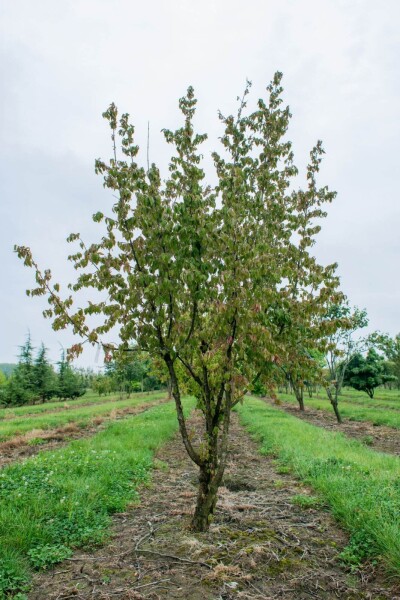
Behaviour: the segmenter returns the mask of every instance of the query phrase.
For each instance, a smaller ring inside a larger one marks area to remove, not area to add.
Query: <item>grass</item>
[[[392,405],[387,406],[385,402],[379,402],[371,401],[365,394],[365,401],[357,397],[355,401],[348,399],[352,396],[342,394],[339,398],[339,409],[342,416],[350,420],[371,422],[376,425],[384,425],[400,429],[400,402],[397,409],[394,399]],[[317,395],[312,398],[305,397],[304,401],[306,407],[331,412],[333,415],[333,410],[327,397],[322,395]],[[279,393],[278,396],[281,400],[297,404],[294,394]]]
[[[0,421],[0,442],[6,440],[15,436],[38,430],[46,430],[64,426],[70,423],[74,423],[79,427],[85,427],[96,417],[105,417],[111,414],[113,411],[143,405],[150,404],[159,400],[165,396],[165,391],[148,394],[136,394],[122,400],[113,400],[107,399],[106,401],[96,402],[94,397],[90,404],[74,405],[68,407],[56,412],[49,411],[42,411],[38,414],[18,414],[17,418],[12,419],[8,418]],[[31,408],[43,408],[41,407],[28,407]]]
[[[154,454],[158,448],[172,436],[178,427],[174,406],[171,402],[150,409],[144,413],[116,422],[110,423],[106,429],[90,438],[73,442],[63,449],[55,452],[44,451],[22,463],[4,468],[0,474],[0,598],[12,597],[14,593],[27,591],[31,570],[44,568],[70,556],[74,548],[99,544],[104,540],[112,513],[124,510],[128,503],[137,498],[136,489],[139,483],[148,480]],[[186,411],[193,407],[194,402],[187,400]]]
[[[51,401],[40,404],[17,406],[11,406],[7,408],[0,407],[0,420],[17,418],[21,416],[32,415],[50,412],[66,410],[64,408],[70,408],[89,405],[100,404],[114,400],[121,399],[121,394],[113,393],[112,395],[100,396],[95,392],[89,389],[84,395],[76,399]]]
[[[312,486],[322,500],[328,504],[333,514],[348,530],[351,536],[349,544],[340,557],[348,564],[355,566],[365,559],[381,559],[390,572],[400,576],[400,460],[396,457],[373,451],[360,442],[347,438],[342,434],[318,428],[269,405],[258,399],[250,398],[237,409],[242,423],[261,442],[261,453],[275,455],[283,467],[289,469],[299,478]]]

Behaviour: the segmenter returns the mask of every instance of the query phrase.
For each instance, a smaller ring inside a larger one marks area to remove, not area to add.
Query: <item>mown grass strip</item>
[[[0,598],[12,597],[12,594],[29,586],[31,568],[42,568],[55,563],[71,555],[74,548],[96,544],[104,541],[112,512],[124,510],[128,502],[135,500],[137,485],[148,478],[154,452],[177,431],[177,422],[174,405],[170,402],[150,409],[138,415],[116,422],[110,423],[106,429],[90,438],[73,442],[63,449],[54,452],[44,451],[22,463],[4,468],[0,474]],[[186,400],[186,412],[194,406],[193,400]]]
[[[71,423],[75,423],[80,427],[86,426],[95,417],[107,416],[115,410],[119,410],[157,401],[166,396],[164,391],[148,394],[143,394],[133,395],[132,397],[121,400],[111,400],[97,404],[87,405],[50,414],[42,414],[23,417],[13,420],[6,420],[0,421],[0,442],[17,435],[25,434],[33,430],[46,430],[56,428]]]
[[[384,425],[392,427],[396,429],[400,429],[400,412],[391,408],[371,408],[368,406],[364,406],[339,399],[339,409],[342,416],[351,420],[364,422],[365,421],[370,422],[376,425]],[[333,410],[327,398],[317,399],[319,398],[304,398],[305,406],[315,409],[322,410],[326,412],[331,412],[334,419]],[[282,400],[297,404],[295,397],[290,394],[281,393],[277,396]]]
[[[379,558],[390,571],[400,576],[400,462],[398,458],[368,449],[364,445],[341,434],[318,428],[254,398],[249,398],[238,409],[241,422],[261,443],[261,452],[274,455],[300,479],[312,485],[328,503],[334,515],[351,533],[351,542],[341,557],[349,563],[355,565],[366,558]]]

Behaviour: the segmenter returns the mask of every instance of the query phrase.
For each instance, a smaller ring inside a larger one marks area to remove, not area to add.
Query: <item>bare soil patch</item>
[[[390,586],[372,564],[355,574],[341,566],[338,555],[349,539],[323,507],[304,508],[292,502],[295,495],[311,495],[311,490],[288,474],[280,474],[273,458],[260,455],[256,444],[240,426],[234,414],[230,458],[215,518],[208,532],[200,534],[191,532],[189,524],[196,494],[197,472],[185,453],[179,436],[160,450],[150,486],[142,488],[140,505],[130,507],[126,512],[115,516],[110,542],[100,549],[77,553],[52,571],[37,575],[29,599],[37,600],[97,599],[101,600],[158,599],[162,598],[203,600],[208,599],[281,599],[290,600],[323,599],[368,600],[400,600],[400,589]]]
[[[287,402],[276,403],[272,400],[266,399],[276,408],[280,408],[291,414],[312,424],[333,431],[340,431],[351,437],[358,439],[366,445],[376,450],[400,456],[400,430],[395,429],[384,425],[375,425],[370,422],[353,421],[343,418],[343,424],[338,424],[334,415],[324,410],[317,410],[306,406],[304,412],[299,410],[297,406]]]
[[[34,455],[43,450],[52,450],[64,445],[75,439],[80,439],[92,436],[104,427],[104,423],[113,420],[117,420],[140,413],[158,404],[168,401],[168,397],[149,403],[145,403],[132,407],[126,407],[122,409],[115,409],[105,415],[95,416],[86,424],[81,424],[72,422],[62,426],[52,429],[34,429],[25,434],[15,436],[5,441],[0,443],[0,468],[8,464]]]

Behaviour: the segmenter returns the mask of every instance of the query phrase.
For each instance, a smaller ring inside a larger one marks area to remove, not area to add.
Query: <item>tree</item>
[[[301,411],[305,411],[304,400],[304,389],[307,388],[310,390],[312,385],[321,380],[322,374],[322,367],[321,356],[319,352],[305,349],[295,348],[289,356],[287,362],[280,367],[283,372],[286,380],[290,385],[294,393]]]
[[[7,378],[3,371],[0,370],[0,387],[1,387],[5,386],[7,382]]]
[[[356,339],[355,335],[358,330],[368,325],[368,320],[366,310],[355,307],[352,310],[347,300],[337,304],[332,304],[324,317],[327,321],[332,320],[336,323],[337,327],[328,337],[325,357],[328,370],[328,376],[325,382],[325,388],[337,419],[338,423],[342,423],[339,407],[339,396],[341,392],[347,368],[350,361],[354,354],[364,350],[368,343],[368,338],[360,338]]]
[[[80,374],[75,372],[74,371],[69,363],[66,359],[64,351],[62,351],[60,362],[58,363],[59,367],[58,383],[57,388],[57,396],[61,399],[77,398],[83,395],[86,391]]]
[[[139,351],[128,353],[116,360],[111,361],[105,365],[106,374],[111,378],[114,384],[114,388],[129,395],[133,391],[148,391],[160,388],[160,383],[155,374],[153,365],[148,353],[140,352]]]
[[[0,405],[3,405],[7,403],[7,378],[3,371],[1,369],[0,372]]]
[[[373,344],[384,353],[390,363],[390,369],[391,373],[395,378],[392,380],[396,382],[396,387],[400,390],[400,333],[393,338],[392,338],[387,334],[377,332],[371,335],[371,343]]]
[[[344,384],[352,387],[357,390],[366,392],[371,399],[374,397],[374,392],[377,387],[395,379],[388,371],[387,365],[383,357],[378,354],[375,349],[370,348],[365,358],[359,353],[355,354],[351,359],[347,367],[344,379]]]
[[[33,366],[33,382],[35,394],[44,402],[52,397],[56,394],[57,384],[57,379],[54,371],[47,358],[47,350],[42,342]]]
[[[92,218],[106,227],[101,241],[86,245],[77,232],[68,238],[79,243],[78,251],[69,257],[80,274],[68,298],[62,298],[59,284],[53,284],[50,270],[40,271],[29,248],[20,246],[15,249],[26,265],[35,268],[37,287],[27,292],[34,296],[47,295],[51,306],[43,312],[57,330],[71,325],[73,332],[91,344],[101,343],[108,359],[132,351],[145,351],[156,360],[162,360],[169,374],[182,441],[191,459],[199,468],[199,487],[192,527],[200,531],[207,529],[213,513],[226,462],[231,411],[260,377],[267,377],[275,363],[285,360],[294,347],[324,349],[327,334],[335,331],[335,321],[321,319],[329,304],[341,301],[334,265],[320,266],[310,251],[320,227],[317,221],[326,215],[322,207],[334,198],[334,193],[316,183],[323,150],[321,141],[311,151],[305,191],[294,189],[294,179],[298,173],[286,134],[291,115],[288,107],[282,107],[281,73],[276,73],[268,89],[267,102],[260,98],[253,112],[247,111],[248,83],[236,116],[219,116],[223,128],[221,153],[212,153],[217,182],[215,186],[205,185],[200,148],[207,136],[195,132],[193,122],[197,103],[191,86],[179,103],[184,122],[176,131],[164,130],[165,139],[174,149],[167,179],[163,179],[155,163],[145,169],[136,162],[139,149],[134,140],[134,129],[126,113],[119,117],[114,103],[103,115],[110,125],[113,151],[110,161],[96,160],[96,171],[117,198],[109,217],[98,211]],[[195,446],[182,406],[182,383],[195,395],[202,417],[202,443]],[[105,297],[73,310],[75,293],[84,288],[99,290]],[[118,327],[119,341],[113,344],[103,337]],[[72,357],[83,351],[81,342],[69,349]],[[102,316],[101,325],[92,322],[91,315]]]
[[[24,345],[20,347],[20,351],[17,365],[8,381],[6,389],[4,393],[3,400],[6,404],[13,404],[22,405],[33,401],[35,397],[33,354],[33,348],[29,332],[26,341]]]
[[[100,395],[105,395],[111,393],[113,390],[113,382],[111,378],[107,375],[99,374],[93,379],[92,383],[92,387],[94,391]]]

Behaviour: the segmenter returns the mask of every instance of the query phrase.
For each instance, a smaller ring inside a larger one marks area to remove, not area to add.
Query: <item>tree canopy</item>
[[[111,128],[112,156],[108,161],[96,160],[96,172],[103,177],[105,187],[117,198],[110,214],[94,213],[93,221],[104,224],[101,240],[87,245],[78,233],[71,234],[68,242],[78,242],[78,250],[69,258],[80,273],[68,297],[61,296],[59,284],[53,283],[50,270],[41,271],[28,247],[15,247],[26,265],[35,268],[37,285],[29,294],[47,296],[51,306],[43,312],[56,330],[69,327],[87,343],[101,343],[107,356],[118,352],[143,351],[163,362],[170,378],[182,438],[189,456],[200,467],[198,500],[193,522],[194,528],[202,530],[208,526],[225,466],[231,409],[259,379],[268,383],[274,365],[286,362],[301,349],[308,348],[324,351],[327,333],[335,331],[335,320],[322,318],[330,304],[341,301],[334,265],[320,266],[311,250],[320,227],[318,220],[326,215],[324,207],[336,194],[316,184],[323,152],[321,141],[310,152],[305,189],[298,189],[292,146],[286,135],[291,115],[282,100],[281,73],[276,73],[267,90],[267,100],[259,99],[252,112],[246,108],[251,84],[247,85],[236,115],[219,115],[223,131],[220,151],[212,153],[217,184],[206,184],[201,147],[207,136],[194,130],[196,102],[192,86],[178,103],[184,122],[176,131],[164,129],[165,140],[173,149],[168,176],[164,179],[156,165],[138,165],[139,148],[135,142],[135,130],[126,113],[120,116],[114,103],[103,115]],[[182,384],[196,397],[203,416],[203,442],[196,448],[188,429],[181,398]],[[75,308],[76,292],[86,288],[96,290],[87,306]],[[70,348],[70,356],[82,352],[82,342]],[[91,315],[101,316],[101,324],[92,324]],[[106,337],[117,334],[120,339],[112,344]],[[104,293],[104,299],[97,300],[97,291]]]
[[[378,387],[396,378],[388,372],[388,368],[383,357],[378,354],[375,349],[371,348],[368,352],[366,357],[358,353],[353,356],[348,364],[344,378],[344,384],[352,387],[357,390],[366,392],[370,398],[373,398],[375,389]]]

